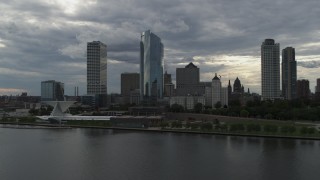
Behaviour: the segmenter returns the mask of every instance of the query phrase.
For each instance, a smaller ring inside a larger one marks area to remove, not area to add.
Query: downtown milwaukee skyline
[[[271,38],[280,44],[280,50],[290,46],[296,49],[296,55],[298,79],[304,78],[310,80],[310,88],[313,93],[316,79],[320,77],[320,25],[318,17],[320,13],[320,6],[318,1],[308,1],[304,2],[287,0],[262,2],[255,0],[243,0],[232,2],[226,2],[221,0],[207,1],[174,1],[122,0],[105,2],[101,1],[88,1],[72,0],[66,4],[63,0],[49,1],[25,0],[21,2],[16,1],[0,2],[0,95],[20,94],[25,91],[32,95],[40,95],[40,82],[46,80],[56,80],[65,83],[65,90],[67,95],[73,95],[74,87],[79,86],[80,94],[86,94],[86,48],[87,42],[100,41],[107,45],[108,63],[108,93],[120,92],[120,73],[125,72],[139,72],[140,33],[149,29],[160,37],[164,45],[164,54],[165,70],[172,75],[174,82],[176,75],[176,68],[183,67],[191,61],[200,68],[200,81],[211,81],[215,72],[222,76],[222,82],[225,87],[229,79],[233,82],[238,76],[244,86],[252,91],[261,94],[261,66],[260,47],[265,38]]]

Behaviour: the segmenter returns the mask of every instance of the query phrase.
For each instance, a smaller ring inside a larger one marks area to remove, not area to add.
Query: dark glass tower
[[[288,47],[282,50],[282,94],[284,98],[290,100],[296,98],[296,93],[297,85],[296,87],[297,77],[297,64],[295,58],[295,49],[291,47]]]

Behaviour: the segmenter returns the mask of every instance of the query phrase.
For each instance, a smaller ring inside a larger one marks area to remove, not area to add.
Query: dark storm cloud
[[[119,90],[117,77],[122,72],[138,69],[130,67],[139,65],[139,41],[141,32],[150,29],[161,38],[165,47],[165,66],[167,70],[174,74],[177,67],[183,67],[193,60],[201,68],[202,73],[209,73],[217,71],[226,71],[230,65],[221,60],[204,58],[208,56],[231,55],[260,57],[260,44],[266,38],[273,38],[280,43],[281,48],[291,46],[296,48],[296,54],[306,56],[319,55],[318,48],[301,46],[303,44],[319,42],[320,6],[317,0],[300,1],[296,0],[272,0],[268,1],[254,0],[234,0],[230,1],[220,0],[174,0],[151,1],[147,0],[116,0],[100,1],[90,0],[82,1],[78,0],[67,2],[60,0],[45,1],[37,0],[16,1],[0,2],[0,67],[6,70],[0,73],[0,83],[16,88],[24,87],[32,92],[39,94],[39,85],[41,80],[54,79],[66,82],[72,82],[71,86],[79,83],[81,87],[85,87],[86,43],[90,41],[98,40],[108,45],[108,58],[120,63],[109,63],[109,92]],[[299,66],[310,68],[319,67],[319,63],[315,61],[307,62],[298,62]],[[10,71],[20,72],[28,76],[27,80],[16,73],[10,73]],[[193,59],[195,55],[203,58]],[[216,63],[213,65],[207,62]]]

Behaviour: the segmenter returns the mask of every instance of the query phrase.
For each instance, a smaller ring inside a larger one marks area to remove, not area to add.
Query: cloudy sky
[[[200,68],[202,81],[210,81],[215,72],[221,75],[224,85],[230,78],[232,82],[238,76],[246,88],[250,88],[252,92],[261,93],[260,76],[260,45],[265,38],[272,38],[280,44],[281,49],[292,45],[296,50],[296,59],[298,63],[298,79],[309,78],[311,91],[314,91],[316,78],[320,78],[320,4],[318,0],[227,0],[79,0],[0,0],[0,94],[15,95],[25,91],[32,95],[40,95],[40,82],[44,80],[57,80],[65,83],[66,94],[73,95],[73,86],[79,86],[80,94],[86,94],[86,42],[98,40],[108,45],[108,92],[120,92],[120,72],[139,72],[139,50],[140,32],[150,29],[161,38],[165,47],[165,69],[175,77],[175,68],[183,67],[192,61]]]

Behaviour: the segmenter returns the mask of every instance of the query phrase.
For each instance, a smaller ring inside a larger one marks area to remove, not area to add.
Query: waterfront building
[[[140,88],[140,77],[139,73],[122,73],[121,76],[121,95],[124,96],[129,96],[131,91],[133,91]]]
[[[205,99],[206,99],[205,96],[193,96],[189,95],[191,96],[179,96],[171,97],[170,100],[170,106],[174,105],[172,104],[177,104],[182,106],[183,107],[187,110],[193,110],[195,106],[198,103],[202,103],[200,104],[204,105],[206,104]]]
[[[176,95],[178,96],[197,95],[195,96],[202,95],[205,93],[205,87],[203,83],[200,83],[200,75],[199,68],[196,66],[191,62],[188,65],[183,68],[177,68],[176,71]]]
[[[94,41],[92,42],[88,42],[87,45],[87,94],[90,95],[103,94],[107,94],[107,46],[101,42],[99,41]]]
[[[141,100],[146,99],[152,99],[156,100],[163,97],[163,67],[164,63],[163,59],[164,53],[163,48],[164,48],[160,38],[149,30],[147,30],[141,34],[140,51],[140,90]]]
[[[129,99],[130,97],[129,102],[131,104],[136,104],[136,105],[140,104],[140,89],[136,89],[136,90],[130,92],[130,94]]]
[[[297,83],[297,98],[304,99],[309,99],[310,97],[310,92],[309,81],[305,79],[301,79],[303,80],[298,80]]]
[[[124,103],[126,104],[130,102],[130,97],[133,93],[135,97],[136,95],[137,94],[133,92],[139,91],[140,93],[140,77],[139,73],[122,73],[121,76],[121,94],[124,98]]]
[[[41,101],[64,101],[64,83],[59,82],[54,80],[50,80],[46,81],[42,81],[41,84]]]
[[[274,43],[276,42],[272,39],[265,39],[261,46],[261,79],[262,99],[264,100],[268,99],[272,100],[281,98],[280,97],[280,47],[279,43]]]
[[[291,47],[288,47],[282,50],[282,94],[284,98],[290,100],[296,98],[296,93],[297,85],[296,87],[297,79],[297,64],[295,58],[295,49]]]

